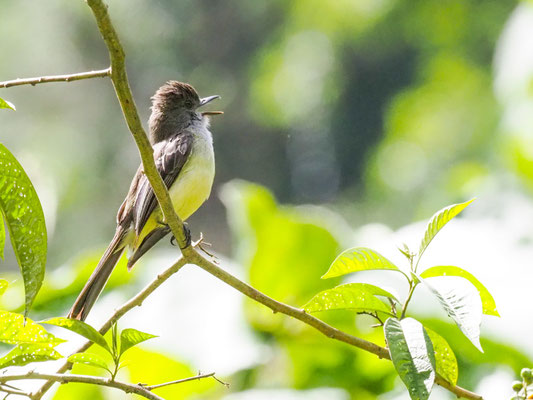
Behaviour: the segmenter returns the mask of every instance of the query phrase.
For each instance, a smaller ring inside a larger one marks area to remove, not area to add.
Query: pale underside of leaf
[[[390,298],[396,300],[392,294],[385,290],[370,284],[360,283],[351,283],[349,284],[341,285],[334,288],[323,291],[314,296],[303,308],[308,312],[312,312],[336,310],[349,309],[362,312],[374,312],[379,311],[391,314],[390,307],[376,296],[381,296]]]
[[[445,339],[437,333],[429,328],[425,327],[425,329],[431,340],[434,350],[436,362],[436,372],[453,385],[457,385],[458,373],[458,368],[457,359],[451,347]]]
[[[476,348],[483,352],[480,342],[480,327],[482,316],[482,305],[479,293],[475,287],[468,280],[461,277],[449,276],[445,277],[436,277],[423,279],[423,281],[435,295],[446,312],[456,323],[465,336],[472,342]]]
[[[389,318],[384,325],[384,330],[392,361],[400,377],[407,387],[412,400],[427,400],[431,392],[434,382],[436,365],[433,346],[429,337],[421,323],[411,318],[406,318],[400,321],[395,318]]]
[[[423,254],[425,250],[439,231],[452,219],[465,209],[469,205],[476,199],[472,199],[464,203],[457,204],[451,205],[442,209],[433,215],[428,224],[422,241],[420,246],[419,253],[419,257]]]
[[[400,269],[382,255],[372,249],[361,247],[353,248],[344,251],[335,259],[326,273],[322,278],[323,279],[341,276],[349,273],[366,270],[392,270],[401,271]]]
[[[455,276],[464,278],[474,285],[478,291],[481,298],[483,313],[487,315],[499,316],[494,299],[490,293],[482,283],[469,272],[461,268],[454,266],[434,266],[422,272],[421,277],[426,278],[442,276]]]
[[[38,344],[19,344],[8,353],[4,357],[0,358],[0,369],[10,366],[23,366],[33,362],[38,362],[62,359],[64,357],[52,347]]]
[[[0,143],[0,205],[10,236],[16,258],[22,273],[25,291],[25,309],[26,315],[44,279],[47,250],[47,235],[43,211],[37,194],[30,180],[20,164],[4,145]]]

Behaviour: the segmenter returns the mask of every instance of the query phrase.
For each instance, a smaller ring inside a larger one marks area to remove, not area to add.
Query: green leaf
[[[406,318],[400,321],[395,318],[390,318],[385,322],[384,329],[385,337],[388,345],[392,361],[400,377],[405,384],[412,400],[426,400],[429,396],[434,383],[436,364],[433,346],[427,333],[421,323],[411,318]]]
[[[397,300],[392,294],[380,288],[370,284],[360,283],[351,283],[342,285],[321,292],[316,295],[303,307],[306,312],[313,312],[335,310],[350,309],[358,311],[371,311],[369,312],[380,311],[391,315],[390,307],[375,296],[382,296]]]
[[[0,144],[0,204],[9,232],[15,255],[22,273],[25,290],[25,314],[27,314],[44,278],[47,250],[47,235],[43,211],[36,192],[30,180],[20,164],[4,145]]]
[[[436,266],[428,269],[421,273],[421,278],[426,278],[442,276],[455,276],[464,278],[474,285],[478,291],[482,302],[482,312],[487,315],[500,316],[496,308],[495,301],[490,293],[480,281],[467,271],[455,266]]]
[[[82,321],[62,317],[58,317],[47,320],[41,322],[41,323],[58,326],[72,331],[84,337],[107,350],[111,354],[112,354],[111,350],[107,342],[102,334],[101,334],[94,328],[88,324]]]
[[[425,327],[425,329],[431,340],[434,350],[436,362],[436,372],[449,382],[455,386],[457,384],[458,376],[458,368],[457,359],[451,347],[445,339],[437,333],[429,328]]]
[[[25,319],[23,315],[5,311],[0,311],[0,341],[9,344],[50,344],[54,346],[65,341],[47,332],[43,327],[35,323],[29,318]]]
[[[1,257],[3,261],[4,259],[4,255],[5,241],[6,237],[5,232],[4,220],[1,211],[0,214],[0,259]]]
[[[77,353],[69,356],[68,361],[72,363],[82,364],[91,366],[104,369],[109,372],[112,373],[108,367],[106,360],[102,357],[96,354],[88,353]]]
[[[120,343],[120,356],[129,349],[134,346],[140,343],[158,336],[139,331],[135,329],[129,328],[130,329],[125,329],[121,332]]]
[[[428,224],[425,232],[424,237],[421,243],[419,251],[419,258],[420,258],[428,246],[439,231],[452,219],[456,216],[462,211],[471,203],[476,199],[472,199],[464,203],[457,204],[451,205],[442,209],[433,215]]]
[[[8,286],[8,281],[4,279],[0,279],[0,296],[2,296],[5,292]]]
[[[10,109],[14,111],[16,111],[14,104],[1,98],[0,99],[0,109]]]
[[[329,269],[321,278],[324,279],[341,276],[353,272],[367,270],[392,270],[401,271],[398,267],[393,264],[387,259],[380,254],[370,249],[362,247],[356,247],[344,251],[334,260]]]
[[[33,362],[38,362],[62,359],[64,357],[51,346],[35,344],[20,344],[13,348],[10,352],[0,359],[0,369],[10,366],[23,366]]]
[[[435,277],[423,279],[423,281],[435,295],[448,315],[453,319],[466,337],[483,353],[480,342],[480,327],[482,315],[482,305],[479,293],[475,287],[468,280],[461,277],[450,276],[448,277]]]

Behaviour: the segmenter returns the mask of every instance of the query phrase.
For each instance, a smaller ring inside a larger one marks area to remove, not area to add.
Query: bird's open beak
[[[200,99],[200,103],[199,107],[201,107],[214,100],[220,98],[220,96],[216,95],[212,95],[214,96],[210,96]],[[221,111],[205,111],[200,114],[205,115],[219,115],[224,113]]]

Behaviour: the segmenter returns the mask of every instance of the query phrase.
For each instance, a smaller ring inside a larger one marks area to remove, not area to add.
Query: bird
[[[149,139],[152,146],[155,164],[169,192],[174,209],[183,222],[188,219],[209,197],[215,174],[215,164],[212,135],[210,131],[210,116],[224,113],[220,111],[198,111],[201,107],[221,97],[217,95],[200,98],[196,90],[187,83],[171,80],[162,85],[156,92],[152,98],[151,114],[149,118]],[[141,164],[132,181],[126,197],[117,213],[115,234],[96,267],[68,313],[68,318],[84,321],[106,284],[122,253],[127,249],[129,255],[127,265],[128,271],[152,247],[170,232],[170,228],[166,225],[159,205]],[[190,245],[190,232],[185,224],[185,232]]]

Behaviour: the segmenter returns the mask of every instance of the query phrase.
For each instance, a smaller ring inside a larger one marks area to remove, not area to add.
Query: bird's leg
[[[183,221],[183,230],[185,235],[186,243],[184,247],[179,246],[182,250],[187,247],[191,246],[191,233],[187,223]],[[176,238],[173,234],[170,239],[170,243],[172,246],[176,246],[177,244]]]
[[[183,230],[185,237],[185,246],[183,247],[180,246],[181,251],[182,250],[190,246],[191,244],[191,233],[187,223],[185,222],[183,222]]]
[[[170,242],[170,243],[172,246],[176,246],[177,244],[176,239],[174,235],[171,235]],[[169,225],[165,222],[161,220],[160,220],[157,222],[159,226],[160,225],[170,229]]]

